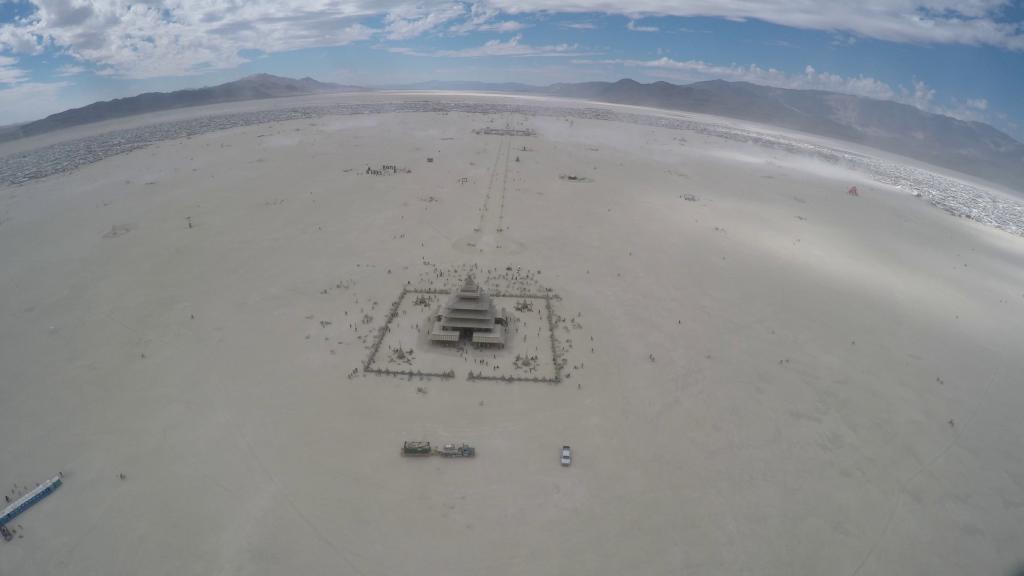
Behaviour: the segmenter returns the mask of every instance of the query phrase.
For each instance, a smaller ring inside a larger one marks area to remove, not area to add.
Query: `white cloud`
[[[855,36],[839,34],[835,34],[830,43],[833,46],[840,47],[851,46],[857,43],[857,39]]]
[[[988,106],[988,101],[983,98],[978,98],[976,99],[967,99],[965,103],[967,107],[982,111],[987,110]]]
[[[449,3],[428,7],[422,4],[401,6],[388,12],[386,18],[385,36],[391,40],[401,40],[415,37],[434,29],[464,14],[464,6],[459,3]]]
[[[63,77],[74,76],[86,72],[87,70],[85,67],[76,65],[63,65],[56,70],[56,75]]]
[[[525,28],[528,26],[521,22],[508,20],[510,21],[496,22],[482,25],[477,29],[480,31],[511,32],[520,30]]]
[[[374,38],[390,41],[411,39],[425,34],[479,32],[515,33],[528,25],[520,15],[605,13],[627,16],[629,30],[654,31],[657,27],[640,25],[635,19],[668,15],[718,17],[735,20],[756,19],[792,27],[833,31],[841,43],[861,36],[901,42],[985,45],[1024,51],[1024,31],[1020,23],[1000,19],[1008,0],[818,0],[793,7],[791,0],[484,0],[478,2],[409,0],[30,0],[37,9],[30,15],[0,25],[0,53],[37,54],[47,49],[65,53],[100,73],[135,78],[193,74],[234,67],[246,61],[239,51],[256,50],[268,53],[314,47],[339,46]],[[497,43],[491,50],[527,51],[531,48],[517,40]],[[572,29],[594,29],[589,20],[561,24]],[[380,28],[369,27],[370,19],[383,21]]]
[[[234,0],[154,0],[147,2],[128,0],[95,0],[86,3],[66,0],[33,0],[37,9],[31,16],[0,26],[0,49],[21,53],[38,52],[43,45],[65,52],[81,62],[91,62],[113,75],[137,78],[191,74],[210,70],[231,68],[245,61],[238,52],[247,48],[270,52],[322,46],[337,46],[369,38],[378,32],[360,23],[361,18],[381,13],[377,8],[366,8],[359,2],[338,2],[330,0],[252,0],[237,4]],[[391,22],[393,34],[411,34],[412,29],[428,26],[411,17],[398,17]]]
[[[16,66],[17,62],[16,58],[0,55],[0,85],[7,84],[15,84],[23,81],[27,79],[27,75],[24,70]]]
[[[6,49],[16,53],[27,54],[39,54],[43,49],[43,38],[26,27],[20,25],[7,23],[9,24],[0,24],[0,50]]]
[[[389,0],[383,3],[370,0],[147,0],[31,0],[37,9],[31,16],[0,25],[0,52],[39,53],[47,46],[66,53],[81,62],[93,63],[98,74],[135,78],[186,75],[236,67],[247,60],[239,52],[249,49],[268,53],[315,47],[339,46],[378,37],[395,42],[437,32],[449,25],[454,34],[472,31],[510,33],[527,27],[522,21],[500,18],[502,12],[483,3],[472,4],[456,1],[422,3],[405,0]],[[382,28],[372,28],[364,24],[368,18],[382,17]]]
[[[649,26],[637,25],[635,21],[631,19],[627,23],[626,28],[632,31],[643,32],[658,32],[660,28],[653,26]]]
[[[809,89],[824,90],[857,95],[880,99],[892,99],[896,96],[889,84],[869,76],[844,76],[837,74],[816,71],[808,65],[803,76],[792,78],[786,87],[802,89]]]
[[[460,58],[498,56],[579,56],[589,54],[582,52],[577,52],[578,45],[574,44],[541,45],[537,46],[521,43],[521,35],[517,35],[506,41],[492,40],[480,46],[454,50],[444,50],[422,51],[401,47],[392,47],[388,48],[391,52],[409,55],[439,57],[456,57]]]
[[[611,0],[486,0],[489,6],[512,13],[524,13],[537,11],[571,13],[601,12],[635,17],[640,16],[720,17],[738,21],[753,19],[798,28],[842,32],[878,39],[898,42],[985,45],[1020,51],[1024,50],[1024,33],[1019,22],[1009,22],[999,19],[1010,3],[1006,0],[869,0],[865,1],[833,0],[804,1],[795,5],[791,0],[636,0],[615,2]]]
[[[1000,113],[990,114],[988,110],[988,101],[983,98],[971,99],[973,98],[961,99],[953,97],[949,106],[931,105],[930,111],[967,121],[988,122],[994,122],[1016,129],[1012,122],[1008,121],[1005,115]]]
[[[494,21],[501,13],[497,10],[488,8],[480,4],[472,4],[469,15],[462,23],[451,26],[448,31],[455,34],[462,34],[470,32],[483,32],[487,31],[503,33],[518,31],[528,26],[524,23],[514,20]]]
[[[917,79],[913,79],[912,84],[912,90],[908,89],[904,87],[900,87],[900,100],[913,105],[923,110],[930,110],[935,94],[935,90],[928,87],[925,82]]]

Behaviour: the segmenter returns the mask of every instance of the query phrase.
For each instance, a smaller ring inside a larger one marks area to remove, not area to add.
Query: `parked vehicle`
[[[460,445],[450,444],[446,444],[436,452],[440,455],[447,457],[475,457],[475,448],[467,444],[464,443]]]
[[[569,445],[564,445],[561,450],[561,466],[569,466],[572,461],[572,451]]]
[[[432,453],[430,442],[416,441],[405,441],[401,452],[403,456],[430,456]]]

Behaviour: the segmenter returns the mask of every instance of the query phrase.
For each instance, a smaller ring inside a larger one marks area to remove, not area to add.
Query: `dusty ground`
[[[0,193],[0,490],[65,472],[65,486],[19,519],[21,538],[0,545],[0,574],[467,574],[951,574],[1008,574],[1024,560],[1024,418],[1024,338],[1024,240],[944,213],[905,193],[812,161],[678,131],[598,121],[455,113],[342,117],[254,126],[160,144]],[[412,380],[355,374],[391,303],[406,285],[445,287],[462,280],[437,272],[470,267],[492,272],[491,290],[509,286],[508,269],[532,271],[529,283],[558,293],[559,338],[571,376],[558,385],[468,381],[469,359],[415,343],[417,362],[456,362],[454,380]],[[479,450],[475,460],[402,459],[397,452],[405,439],[472,442]],[[507,126],[536,130],[537,136],[476,135],[473,129]],[[557,464],[562,443],[576,450],[572,468]],[[397,174],[367,175],[385,163],[401,167]]]

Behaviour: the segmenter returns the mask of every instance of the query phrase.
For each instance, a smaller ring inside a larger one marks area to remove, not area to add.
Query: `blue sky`
[[[931,111],[989,123],[1021,140],[1024,131],[1024,5],[996,0],[862,0],[858,2],[751,0],[635,0],[627,3],[610,0],[489,0],[478,2],[411,2],[404,0],[149,0],[138,4],[124,0],[0,0],[0,124],[31,120],[72,106],[143,92],[214,84],[259,72],[366,85],[442,80],[514,81],[538,84],[630,77],[642,81],[664,80],[679,83],[718,78],[795,88],[824,89],[899,101]]]

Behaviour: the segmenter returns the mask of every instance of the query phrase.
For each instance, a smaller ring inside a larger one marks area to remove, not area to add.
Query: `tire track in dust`
[[[488,186],[485,194],[484,203],[480,211],[480,218],[478,226],[474,230],[474,232],[483,232],[485,222],[490,206],[490,201],[494,188],[496,179],[503,154],[506,154],[505,147],[508,137],[504,137],[499,143],[498,148],[492,168]]]
[[[866,564],[873,556],[881,544],[888,536],[889,531],[896,515],[911,484],[924,472],[931,472],[934,465],[940,461],[956,444],[957,437],[954,437],[939,453],[922,466],[905,482],[900,485],[895,502],[891,507],[881,531],[877,539],[873,543],[852,574],[851,576],[858,576]]]
[[[496,228],[496,233],[502,233],[504,229],[503,221],[505,200],[507,188],[512,136],[507,136],[505,140],[505,158],[500,196],[498,220]]]

